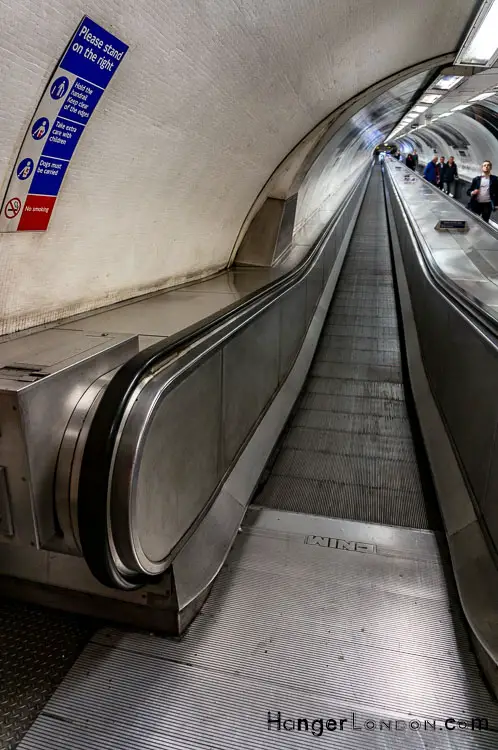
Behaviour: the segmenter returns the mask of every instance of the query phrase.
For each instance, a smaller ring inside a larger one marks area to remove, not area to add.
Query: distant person
[[[414,148],[413,152],[413,156],[415,163],[415,168],[418,168],[419,160],[418,154],[416,150]]]
[[[424,169],[423,176],[428,182],[434,185],[437,185],[437,180],[438,176],[437,172],[438,170],[437,166],[438,162],[438,158],[437,155],[434,155],[431,161],[427,163]]]
[[[444,170],[443,175],[443,191],[451,197],[454,197],[455,191],[456,180],[458,179],[458,172],[456,163],[453,156],[450,156]]]
[[[495,210],[498,203],[498,176],[491,174],[492,164],[490,160],[485,160],[482,165],[482,172],[480,176],[474,178],[467,193],[470,197],[470,208],[472,212],[481,217],[485,222],[489,222],[492,211]]]
[[[437,185],[442,191],[443,187],[443,182],[444,172],[446,167],[445,160],[444,156],[441,156],[437,165]]]
[[[416,163],[414,157],[412,153],[409,153],[406,158],[405,163],[408,168],[414,171],[416,167]]]

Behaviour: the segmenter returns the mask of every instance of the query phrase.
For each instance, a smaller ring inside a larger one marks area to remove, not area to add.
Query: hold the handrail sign
[[[436,224],[435,229],[438,231],[453,231],[464,232],[468,231],[468,226],[466,220],[441,220]]]
[[[0,214],[0,232],[24,231],[43,231],[47,229],[59,191],[73,154],[91,116],[128,49],[126,44],[87,17],[84,17],[67,47],[57,68],[52,76],[29,126],[11,176]]]

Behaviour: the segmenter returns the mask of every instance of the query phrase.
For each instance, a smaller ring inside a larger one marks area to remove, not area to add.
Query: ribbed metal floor
[[[142,633],[126,633],[112,628],[98,632],[19,746],[19,750],[257,750],[264,748],[302,749],[319,747],[373,750],[491,750],[498,745],[498,708],[489,697],[472,656],[457,608],[452,604],[434,533],[252,509],[206,605],[182,642]],[[338,537],[348,540],[344,550],[333,544]],[[365,552],[353,551],[358,542]]]
[[[395,297],[380,170],[375,170],[371,180],[308,380],[268,479],[256,502],[264,507],[326,516],[416,528],[434,528],[433,514],[429,514],[419,474],[405,400]]]

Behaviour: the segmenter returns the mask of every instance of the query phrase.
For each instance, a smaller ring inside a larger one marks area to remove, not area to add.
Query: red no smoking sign
[[[47,229],[56,200],[56,196],[28,195],[24,207],[23,211],[18,224],[17,231],[43,231]]]
[[[12,198],[7,202],[4,213],[7,218],[10,219],[14,218],[17,216],[21,209],[22,204],[20,198]]]

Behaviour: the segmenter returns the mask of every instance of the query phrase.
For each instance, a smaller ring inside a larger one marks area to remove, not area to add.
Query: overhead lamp
[[[425,94],[420,100],[421,104],[422,103],[432,104],[442,97],[442,94]]]
[[[469,106],[468,103],[464,103],[466,104],[461,104],[456,106],[452,108],[451,112],[462,110],[468,107]]]
[[[486,92],[475,96],[470,99],[469,98],[469,102],[472,102],[484,100],[491,97],[495,95],[496,92]]]
[[[418,106],[413,107],[411,111],[413,112],[422,113],[426,111],[429,107],[427,106],[422,106],[416,105]]]
[[[439,78],[433,85],[433,87],[446,91],[450,90],[459,84],[464,78],[464,76],[444,75]]]
[[[498,27],[498,0],[484,0],[480,10],[455,60],[455,64],[469,65],[485,67],[491,67],[498,57],[498,35],[496,31]]]

